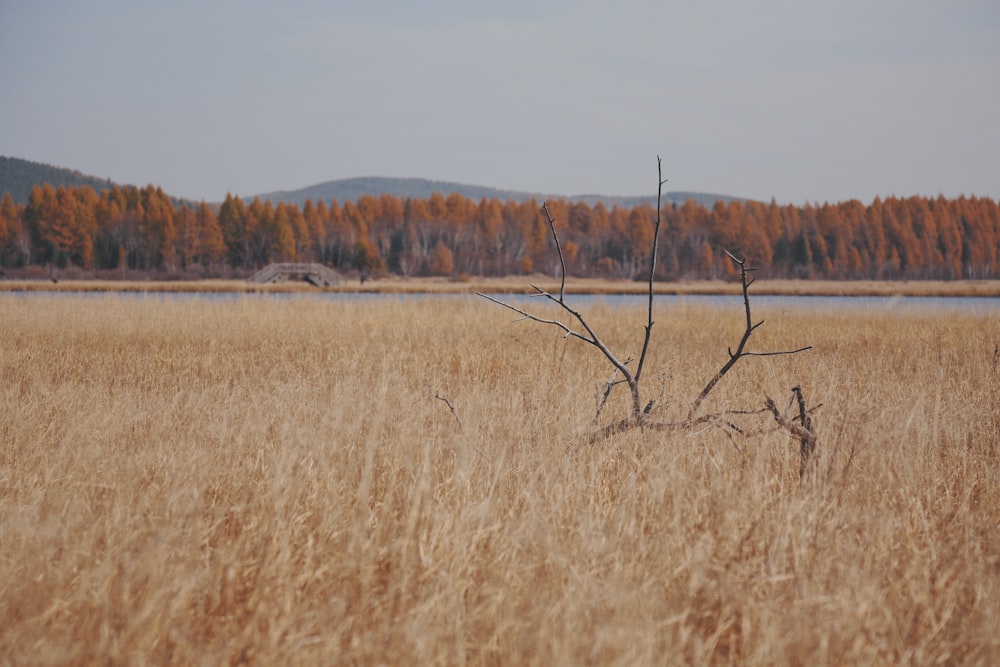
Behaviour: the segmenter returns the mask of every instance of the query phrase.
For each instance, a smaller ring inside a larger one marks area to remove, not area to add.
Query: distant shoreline
[[[478,292],[501,294],[533,294],[532,284],[553,293],[559,290],[559,281],[550,277],[535,275],[461,281],[438,278],[402,278],[370,279],[364,282],[351,280],[332,287],[318,288],[303,282],[290,282],[275,284],[256,284],[243,280],[198,280],[194,281],[65,279],[60,281],[11,279],[0,280],[0,293],[8,292],[206,293],[371,293],[394,294],[467,294]],[[810,280],[760,280],[753,283],[751,290],[752,295],[803,296],[881,296],[1000,297],[1000,280],[920,281],[832,281]],[[647,294],[647,284],[641,281],[586,279],[567,279],[565,294]],[[720,281],[691,281],[687,282],[659,282],[654,284],[655,295],[714,295],[739,293],[739,283]]]

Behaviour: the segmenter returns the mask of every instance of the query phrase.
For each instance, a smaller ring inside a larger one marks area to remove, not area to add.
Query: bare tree
[[[533,295],[553,302],[565,313],[567,320],[539,316],[508,302],[483,293],[477,295],[518,313],[524,319],[555,327],[562,330],[567,338],[576,338],[598,349],[614,370],[598,396],[596,422],[615,388],[624,384],[630,394],[631,410],[629,416],[607,426],[593,434],[592,441],[634,428],[668,431],[688,429],[701,424],[715,424],[731,432],[746,434],[744,430],[731,421],[731,416],[771,412],[779,426],[802,440],[802,468],[817,443],[800,387],[793,389],[801,407],[799,417],[788,417],[779,412],[771,399],[767,396],[764,407],[756,410],[729,410],[701,415],[700,409],[715,387],[740,360],[750,357],[798,354],[812,348],[807,346],[792,350],[757,352],[747,348],[753,334],[764,322],[754,322],[751,315],[749,289],[753,282],[750,276],[754,269],[748,267],[745,260],[725,250],[730,260],[739,268],[745,316],[745,329],[734,351],[730,347],[727,361],[707,382],[692,402],[684,418],[677,421],[657,422],[651,416],[655,401],[644,402],[641,387],[651,342],[653,326],[654,281],[662,214],[662,191],[665,180],[662,176],[662,160],[658,157],[657,213],[648,265],[647,313],[641,350],[637,362],[631,357],[625,357],[612,351],[582,313],[566,301],[566,268],[562,248],[553,219],[546,203],[542,208],[546,216],[560,263],[560,284],[558,294],[553,294],[532,283]]]

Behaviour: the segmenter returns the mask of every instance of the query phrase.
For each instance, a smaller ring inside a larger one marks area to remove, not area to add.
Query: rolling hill
[[[600,201],[609,208],[615,205],[629,207],[645,202],[655,204],[655,196],[558,195],[498,189],[497,188],[417,178],[359,177],[324,182],[294,190],[282,190],[245,197],[250,202],[255,196],[273,203],[284,202],[300,206],[308,199],[329,201],[335,197],[339,202],[356,201],[360,196],[388,194],[401,198],[427,198],[436,191],[446,195],[454,192],[473,200],[488,199],[523,201],[533,198],[540,202],[549,199],[561,199],[584,202],[592,206]],[[64,186],[70,187],[89,186],[100,192],[115,185],[111,180],[88,175],[71,169],[58,167],[17,158],[0,156],[0,196],[9,191],[17,204],[26,204],[33,186],[48,183],[55,187]],[[710,208],[718,200],[729,201],[743,199],[726,195],[691,192],[666,192],[663,198],[665,203],[682,203],[689,198]],[[170,193],[175,205],[193,203]]]
[[[611,196],[592,194],[571,196],[498,189],[490,187],[416,178],[357,177],[324,182],[296,190],[284,190],[254,195],[263,201],[292,203],[300,206],[308,199],[329,201],[334,198],[341,202],[356,200],[359,196],[388,194],[401,198],[427,198],[436,191],[446,195],[454,192],[472,200],[489,199],[524,201],[533,198],[540,202],[549,199],[564,199],[570,201],[580,201],[592,206],[599,201],[609,208],[615,205],[631,207],[645,202],[655,204],[655,196]],[[666,192],[663,197],[664,203],[682,203],[689,198],[709,208],[718,200],[729,201],[744,199],[726,195],[692,192]],[[245,200],[252,201],[253,195]]]
[[[0,198],[4,193],[9,192],[17,204],[26,204],[32,189],[35,185],[50,184],[56,188],[61,186],[72,187],[88,186],[99,192],[111,188],[114,184],[108,179],[103,179],[73,170],[11,157],[0,156]]]

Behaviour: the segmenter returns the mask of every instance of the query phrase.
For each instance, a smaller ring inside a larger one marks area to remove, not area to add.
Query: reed
[[[1000,317],[920,310],[754,310],[768,321],[754,341],[763,349],[813,344],[808,354],[749,360],[712,393],[718,406],[759,407],[765,391],[783,402],[800,382],[817,412],[819,444],[810,474],[798,480],[798,444],[784,432],[769,432],[735,447],[717,428],[682,434],[631,432],[588,446],[596,389],[608,373],[590,348],[469,297],[363,303],[248,297],[226,300],[0,295],[0,656],[8,664],[747,664],[997,664],[1000,658],[1000,376]],[[658,310],[647,372],[648,388],[661,387],[665,415],[682,414],[741,330],[740,311],[683,304]],[[617,347],[641,346],[643,316],[596,305],[589,319]],[[608,419],[628,413],[624,402],[604,408]]]

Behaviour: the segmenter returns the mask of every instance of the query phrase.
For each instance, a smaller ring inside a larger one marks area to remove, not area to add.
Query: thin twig
[[[796,386],[791,390],[798,405],[799,413],[796,418],[790,419],[781,413],[772,399],[765,393],[765,407],[770,411],[776,422],[794,436],[800,440],[800,463],[799,472],[800,478],[805,476],[807,464],[817,445],[816,435],[812,425],[812,421],[809,415],[810,411],[806,409],[804,398],[800,387]]]
[[[778,425],[787,430],[794,436],[800,438],[807,438],[812,436],[805,428],[798,424],[793,420],[789,419],[780,412],[773,400],[765,394],[765,405],[768,411],[770,411]]]
[[[622,379],[615,379],[619,371],[616,368],[610,377],[605,383],[603,392],[599,390],[597,397],[597,407],[593,423],[598,425],[601,414],[615,386],[626,382]],[[630,361],[626,360],[626,365]]]
[[[662,218],[662,211],[661,202],[663,185],[668,181],[662,177],[662,159],[657,155],[658,180],[657,201],[657,213],[654,228],[654,233],[650,261],[648,280],[648,312],[643,345],[635,375],[636,382],[640,381],[651,337],[651,331],[654,323],[653,315],[654,282],[656,262],[658,251],[658,242]]]
[[[729,358],[719,371],[710,379],[693,403],[687,415],[688,420],[692,419],[700,406],[717,384],[741,358],[749,356],[774,356],[794,354],[809,350],[812,346],[806,346],[795,350],[767,352],[749,352],[745,349],[753,332],[764,323],[763,320],[754,324],[751,315],[749,295],[749,287],[753,282],[748,275],[753,269],[747,268],[745,259],[740,259],[725,249],[725,254],[736,264],[740,267],[740,275],[745,314],[745,329],[735,353],[729,348]]]
[[[542,208],[546,216],[559,257],[561,269],[561,279],[558,303],[563,303],[565,292],[566,268],[565,261],[560,242],[559,242],[555,227],[555,221],[552,217],[547,207],[547,202],[544,202]]]
[[[444,402],[447,406],[458,423],[460,429],[465,429],[460,419],[456,409],[447,397],[443,395],[439,392],[431,389],[428,386],[428,392],[435,398]]]
[[[486,299],[516,312],[521,315],[523,320],[529,320],[544,324],[553,325],[563,330],[567,336],[572,336],[589,343],[593,344],[593,341],[585,336],[575,331],[560,321],[540,317],[529,313],[508,303],[481,292],[477,292],[476,295]],[[547,294],[540,290],[538,296],[544,296]]]
[[[561,272],[559,294],[555,296],[535,285],[531,285],[535,292],[532,296],[539,296],[553,301],[573,317],[586,333],[585,335],[559,320],[540,317],[498,299],[482,293],[476,294],[514,311],[525,319],[558,327],[563,331],[566,337],[572,336],[597,347],[616,370],[621,373],[623,379],[609,386],[608,392],[621,382],[629,386],[632,403],[632,421],[635,426],[648,420],[648,412],[643,410],[639,387],[639,383],[647,356],[651,337],[655,270],[659,235],[662,219],[661,201],[662,195],[662,188],[666,180],[662,178],[662,161],[658,156],[657,160],[658,169],[657,217],[655,223],[653,245],[651,250],[648,280],[648,314],[641,354],[634,375],[607,346],[592,328],[584,317],[565,302],[565,282],[566,276],[565,259],[555,226],[555,221],[547,207],[547,203],[543,204],[542,209],[545,213],[560,261]]]
[[[800,423],[803,428],[809,435],[801,439],[801,443],[800,452],[801,456],[800,463],[800,477],[805,474],[806,465],[816,446],[816,440],[812,425],[812,421],[807,410],[801,387],[797,385],[791,390],[795,397],[798,404],[799,412],[798,418]]]

